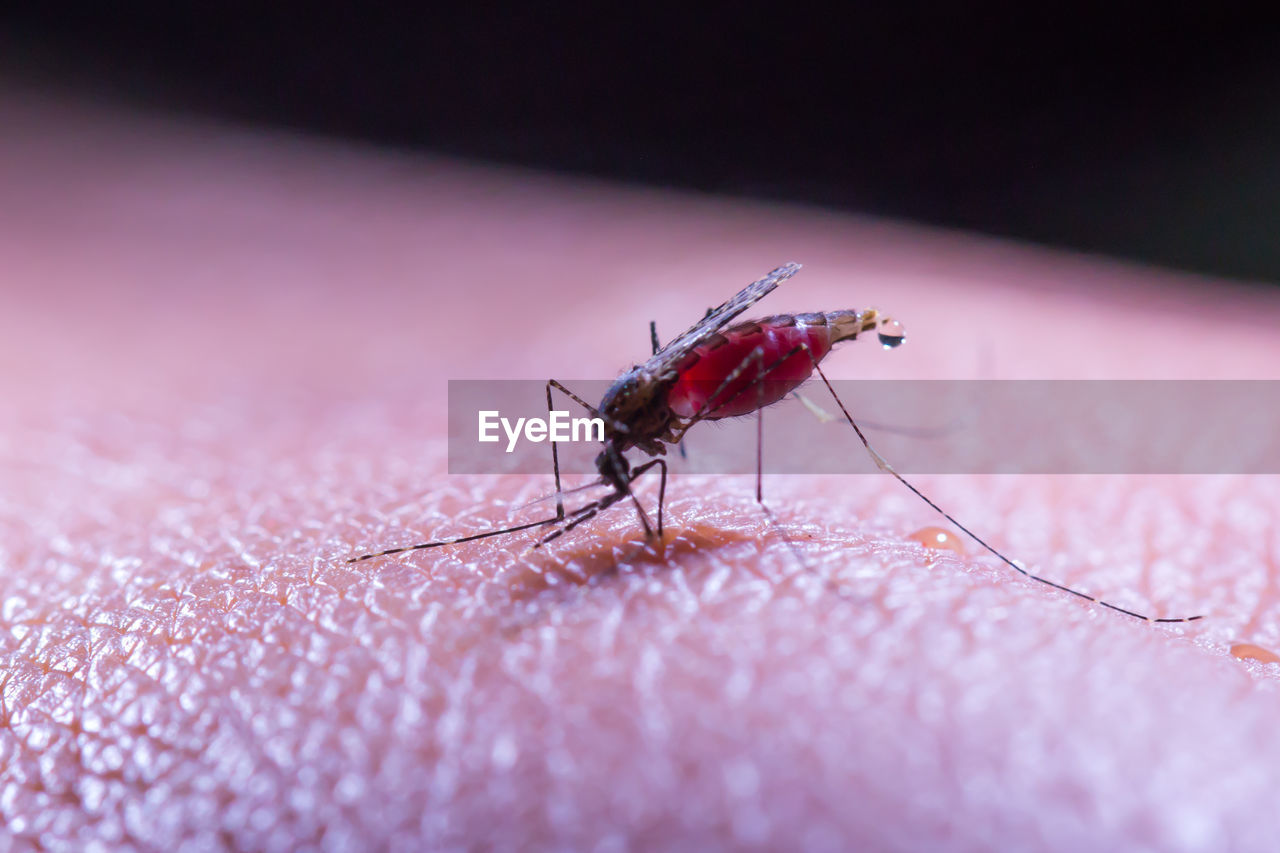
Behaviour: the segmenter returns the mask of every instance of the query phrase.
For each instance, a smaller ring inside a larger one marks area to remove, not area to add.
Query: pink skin
[[[794,257],[807,268],[764,301],[760,314],[877,306],[903,321],[911,339],[896,353],[850,343],[823,362],[833,378],[1276,377],[1280,299],[1272,292],[823,213],[635,191],[136,116],[0,93],[0,254],[4,264],[0,341],[0,847],[64,842],[269,849],[490,845],[570,848],[726,844],[820,848],[1269,850],[1280,833],[1279,665],[1235,660],[1232,642],[1280,649],[1276,481],[1271,478],[920,478],[919,485],[981,534],[1047,574],[1144,610],[1211,615],[1190,627],[1156,628],[1024,581],[977,552],[926,551],[908,535],[940,520],[887,476],[765,479],[766,498],[811,569],[806,572],[754,503],[754,478],[673,477],[665,552],[648,550],[625,504],[541,551],[524,553],[533,533],[349,566],[352,552],[507,523],[509,509],[546,493],[551,478],[457,478],[444,473],[446,379],[607,377],[648,355],[647,320],[656,319],[665,340],[763,272]]]

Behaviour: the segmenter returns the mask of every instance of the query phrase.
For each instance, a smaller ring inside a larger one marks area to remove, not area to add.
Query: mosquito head
[[[632,478],[630,462],[614,444],[606,444],[605,449],[595,458],[595,465],[603,480],[619,491],[625,491]]]

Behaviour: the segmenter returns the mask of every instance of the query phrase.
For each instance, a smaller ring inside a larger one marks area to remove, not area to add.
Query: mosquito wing
[[[792,261],[776,269],[746,287],[736,295],[718,307],[709,311],[704,318],[659,350],[644,366],[647,372],[660,374],[676,368],[690,351],[705,341],[754,304],[800,270],[801,264]]]

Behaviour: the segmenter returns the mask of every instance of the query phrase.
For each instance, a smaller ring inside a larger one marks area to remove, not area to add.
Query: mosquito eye
[[[887,349],[892,349],[902,344],[905,339],[905,330],[901,323],[895,320],[885,318],[878,332],[879,342]]]

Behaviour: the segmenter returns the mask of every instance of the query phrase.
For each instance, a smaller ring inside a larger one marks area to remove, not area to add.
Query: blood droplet
[[[1232,655],[1242,660],[1255,660],[1264,663],[1280,663],[1280,656],[1271,651],[1253,644],[1246,643],[1233,645],[1230,650]]]
[[[920,529],[907,536],[907,538],[920,544],[926,548],[941,550],[950,550],[960,554],[964,553],[963,547],[957,537],[943,527],[929,526]]]
[[[900,345],[905,339],[905,330],[902,324],[898,321],[890,319],[886,319],[882,324],[878,332],[878,337],[880,342],[885,349],[891,349]]]

